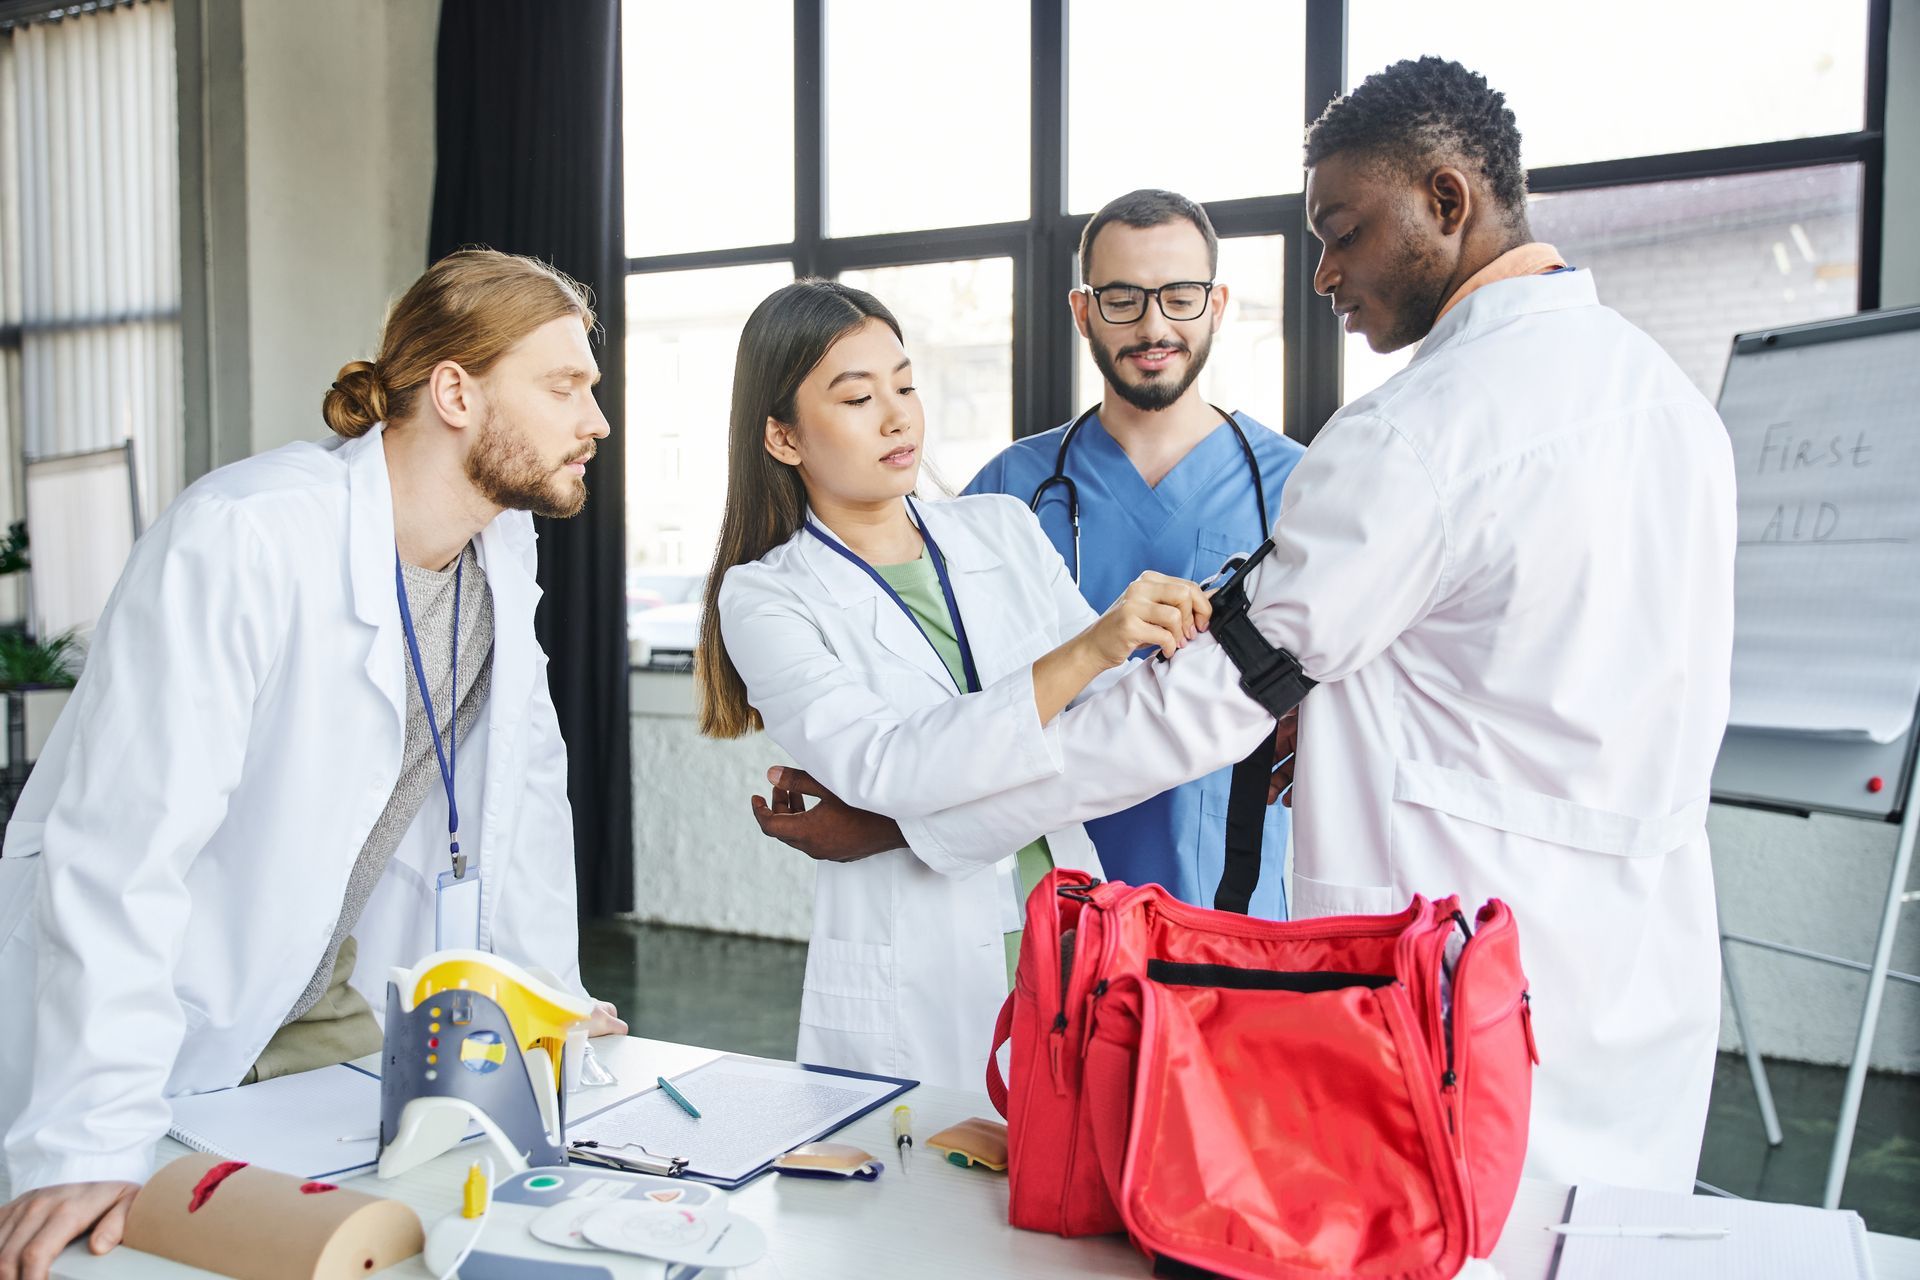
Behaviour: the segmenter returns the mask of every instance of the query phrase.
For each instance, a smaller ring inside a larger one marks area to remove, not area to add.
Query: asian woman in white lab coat
[[[738,351],[730,425],[730,491],[706,596],[697,668],[703,733],[732,738],[762,727],[797,763],[850,803],[901,819],[992,795],[1059,771],[1056,718],[1072,699],[1145,646],[1171,653],[1205,630],[1210,607],[1193,583],[1145,574],[1102,616],[1091,611],[1032,514],[1017,500],[994,494],[932,502],[915,497],[926,423],[898,322],[875,297],[831,281],[801,280],[769,296],[747,322]],[[996,1014],[1009,989],[1025,895],[1051,864],[1099,871],[1095,850],[1077,823],[987,865],[938,872],[903,848],[856,861],[820,863],[797,1046],[800,1059],[969,1088],[981,1084]]]

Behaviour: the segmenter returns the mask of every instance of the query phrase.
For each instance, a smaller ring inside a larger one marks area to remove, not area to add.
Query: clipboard
[[[687,1178],[732,1191],[769,1171],[776,1159],[795,1147],[826,1138],[915,1087],[920,1081],[838,1068],[725,1054],[671,1079],[700,1108],[701,1118],[692,1118],[656,1086],[572,1121],[568,1125],[569,1159],[629,1169],[638,1152],[652,1158],[645,1171]],[[796,1122],[775,1118],[808,1108],[815,1113]],[[599,1144],[582,1152],[577,1144],[583,1141]]]

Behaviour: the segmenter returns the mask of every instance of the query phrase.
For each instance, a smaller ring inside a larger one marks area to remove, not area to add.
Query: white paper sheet
[[[1920,425],[1920,329],[1735,356],[1718,407],[1733,440],[1739,513],[1731,724],[1887,742],[1904,735],[1920,694]]]
[[[209,1093],[174,1098],[170,1135],[194,1149],[304,1178],[331,1177],[373,1166],[378,1161],[381,1096],[380,1078],[343,1064]]]
[[[1723,1239],[1701,1240],[1611,1237],[1567,1237],[1564,1242],[1555,1280],[1775,1280],[1871,1280],[1864,1223],[1857,1213],[1753,1201],[1585,1184],[1577,1190],[1569,1222],[1626,1226],[1724,1226],[1731,1229]]]

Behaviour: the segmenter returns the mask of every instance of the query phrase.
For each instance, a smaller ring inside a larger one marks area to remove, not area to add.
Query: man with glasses
[[[1281,488],[1304,448],[1245,414],[1214,406],[1197,385],[1227,308],[1228,286],[1217,281],[1218,239],[1204,208],[1177,193],[1146,188],[1113,199],[1088,222],[1078,248],[1082,284],[1067,301],[1104,381],[1102,401],[1070,424],[1017,441],[984,467],[966,491],[1010,494],[1031,503],[1092,608],[1104,611],[1143,570],[1199,580],[1217,571],[1228,556],[1258,546],[1280,508]],[[1111,878],[1128,883],[1158,883],[1188,902],[1212,907],[1221,889],[1233,768],[1226,768],[1086,825]],[[1286,916],[1283,867],[1290,822],[1261,777],[1257,783],[1267,807],[1259,831],[1260,866],[1248,901],[1244,883],[1228,886],[1223,904],[1276,920]]]

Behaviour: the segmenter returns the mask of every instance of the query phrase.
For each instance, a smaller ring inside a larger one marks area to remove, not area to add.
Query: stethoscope
[[[1057,454],[1053,473],[1037,487],[1030,501],[1030,508],[1037,514],[1041,502],[1051,487],[1064,484],[1067,496],[1067,509],[1072,535],[1072,578],[1078,585],[1081,575],[1079,503],[1076,484],[1064,471],[1070,446],[1083,425],[1096,415],[1101,406],[1095,405],[1082,412],[1067,428]],[[1255,454],[1245,433],[1232,415],[1209,402],[1209,407],[1220,414],[1235,435],[1251,475],[1261,525],[1257,541],[1265,540],[1271,531],[1261,472]]]

